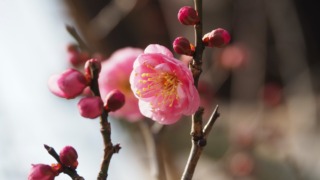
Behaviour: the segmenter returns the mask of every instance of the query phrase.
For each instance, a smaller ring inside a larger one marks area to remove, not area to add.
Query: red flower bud
[[[63,98],[70,99],[74,98],[81,94],[83,90],[87,85],[87,82],[85,76],[80,72],[74,69],[67,69],[67,70],[60,74],[52,75],[49,79],[48,83],[49,89],[52,93],[58,96]]]
[[[71,65],[76,66],[83,64],[85,61],[89,59],[89,53],[84,51],[82,52],[80,52],[79,46],[75,44],[69,44],[67,47],[68,56],[68,60]]]
[[[192,56],[194,52],[194,48],[193,45],[190,44],[189,40],[183,37],[179,37],[175,39],[173,43],[173,48],[176,53],[181,54]]]
[[[68,43],[66,50],[67,48],[67,52],[71,53],[72,52],[79,52],[79,47],[75,44],[71,44],[73,43],[69,44]]]
[[[212,47],[218,47],[220,48],[224,46],[229,43],[231,38],[228,32],[225,30],[221,28],[218,28],[204,35],[202,39],[203,43],[207,46]]]
[[[80,113],[83,117],[92,119],[96,118],[102,114],[103,108],[103,103],[100,97],[94,96],[90,97],[85,97],[81,99],[78,103],[78,108]]]
[[[91,60],[87,60],[84,67],[85,72],[85,76],[89,82],[93,77],[92,70],[99,74],[101,70],[101,62],[97,59],[89,59]]]
[[[107,94],[106,99],[106,103],[104,107],[107,111],[115,111],[119,109],[124,105],[125,101],[125,97],[123,93],[116,89],[111,91]]]
[[[185,6],[181,8],[180,9],[178,13],[178,19],[180,22],[181,23],[185,25],[194,25],[198,23],[199,23],[200,19],[196,10],[193,8],[189,6]]]
[[[28,176],[28,180],[54,180],[55,176],[59,175],[58,174],[58,173],[54,171],[54,170],[51,166],[44,164],[34,164],[36,165],[32,165],[31,171],[30,171]]]
[[[82,63],[80,62],[82,61],[80,55],[80,53],[76,51],[73,51],[69,52],[68,56],[68,60],[70,64],[74,66],[77,66]]]
[[[78,155],[75,149],[71,146],[65,146],[60,152],[59,154],[61,163],[66,166],[70,167],[74,169],[76,169],[78,165],[78,160],[77,162]]]

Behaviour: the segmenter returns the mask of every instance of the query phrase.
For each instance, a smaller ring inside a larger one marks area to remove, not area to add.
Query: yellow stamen
[[[145,84],[147,85],[141,90],[137,90],[137,95],[141,97],[145,97],[149,94],[153,92],[156,99],[157,103],[153,104],[151,104],[154,108],[159,107],[163,105],[167,105],[171,108],[176,100],[180,98],[179,97],[177,93],[177,88],[180,83],[180,82],[175,73],[175,72],[170,73],[168,72],[154,72],[152,73],[142,73],[141,76],[143,79],[139,81],[140,83]]]

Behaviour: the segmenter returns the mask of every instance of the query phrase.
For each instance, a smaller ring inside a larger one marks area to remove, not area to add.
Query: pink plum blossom
[[[30,171],[28,176],[28,180],[54,180],[55,176],[59,175],[58,174],[51,166],[44,164],[36,164],[32,165],[31,171]]]
[[[166,48],[160,45],[148,45],[143,54],[139,56],[134,63],[133,70],[130,77],[131,88],[135,95],[139,100],[139,107],[142,114],[162,124],[172,124],[178,121],[182,115],[191,115],[199,108],[200,100],[198,92],[194,85],[192,73],[184,63],[174,58],[171,52]]]
[[[87,85],[87,82],[85,76],[80,72],[74,69],[67,69],[67,70],[60,74],[56,74],[51,76],[49,79],[48,83],[49,89],[52,93],[58,96],[63,98],[70,99],[74,98],[81,94],[84,89]]]
[[[127,47],[128,48],[123,48],[116,51],[112,54],[110,58],[103,62],[102,63],[102,67],[101,72],[99,76],[99,86],[101,94],[102,99],[105,101],[108,93],[115,89],[117,89],[122,92],[125,96],[125,103],[123,107],[115,112],[109,113],[115,117],[121,117],[126,119],[132,122],[139,120],[142,116],[139,110],[138,101],[135,97],[130,88],[129,78],[133,68],[133,62],[139,55],[143,53],[142,49]]]

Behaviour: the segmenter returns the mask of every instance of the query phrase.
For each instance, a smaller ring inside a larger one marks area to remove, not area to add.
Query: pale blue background
[[[76,107],[77,99],[68,101],[56,97],[50,93],[47,87],[47,81],[50,75],[62,71],[67,67],[65,45],[73,40],[65,30],[64,25],[71,22],[67,17],[67,13],[60,1],[27,0],[0,0],[0,126],[0,180],[11,180],[26,179],[32,163],[44,163],[48,164],[55,163],[54,159],[49,155],[43,147],[44,143],[53,146],[57,151],[66,145],[72,145],[77,149],[79,156],[79,163],[78,172],[87,179],[95,179],[99,168],[102,155],[102,142],[99,130],[99,122],[85,119],[80,116]],[[121,154],[113,156],[109,179],[144,179],[141,172],[145,166],[141,165],[141,157],[137,156],[136,149],[130,146],[131,139],[123,132],[117,124],[113,123],[113,130],[112,138],[115,143],[120,142],[122,147]],[[71,179],[65,175],[61,175],[56,179]]]

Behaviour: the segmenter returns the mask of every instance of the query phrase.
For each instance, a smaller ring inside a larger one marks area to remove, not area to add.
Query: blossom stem
[[[191,131],[192,141],[192,145],[187,163],[184,170],[181,180],[191,180],[193,176],[196,166],[201,155],[203,149],[206,144],[206,139],[208,135],[211,130],[214,123],[219,116],[218,109],[218,105],[207,123],[203,129],[203,124],[202,117],[204,109],[200,106],[199,108],[192,117],[192,124]],[[202,23],[202,0],[194,0],[194,5],[199,17],[200,22],[194,26],[195,34],[195,42],[196,46],[194,56],[193,54],[193,59],[189,66],[192,72],[194,80],[194,86],[198,87],[199,78],[202,72],[202,55],[205,47],[202,41],[202,28],[203,30]]]
[[[52,157],[60,164],[62,168],[61,169],[62,172],[68,175],[74,180],[84,180],[84,178],[79,175],[78,175],[76,170],[68,167],[62,164],[60,160],[60,158],[58,154],[54,149],[54,148],[51,147],[47,145],[44,145],[45,148]]]
[[[100,130],[103,138],[104,148],[104,154],[102,162],[100,167],[100,171],[97,178],[99,180],[105,180],[107,179],[109,166],[111,159],[114,153],[118,153],[121,148],[119,144],[115,144],[114,146],[111,140],[111,126],[109,121],[108,120],[108,114],[109,112],[104,109],[101,116],[100,117],[100,122],[101,128]],[[94,66],[90,66],[90,70],[92,75],[90,86],[91,91],[93,92],[95,96],[97,96],[101,97],[99,89],[98,80],[100,70],[98,69]]]
[[[202,72],[202,55],[205,47],[203,43],[202,42],[202,37],[203,33],[202,32],[203,28],[202,23],[202,0],[194,0],[195,8],[198,13],[199,19],[200,19],[199,23],[194,26],[195,38],[195,42],[196,46],[195,48],[195,52],[193,55],[193,59],[189,66],[189,67],[191,70],[193,75],[195,87],[196,86],[197,88],[198,84],[199,78]]]

